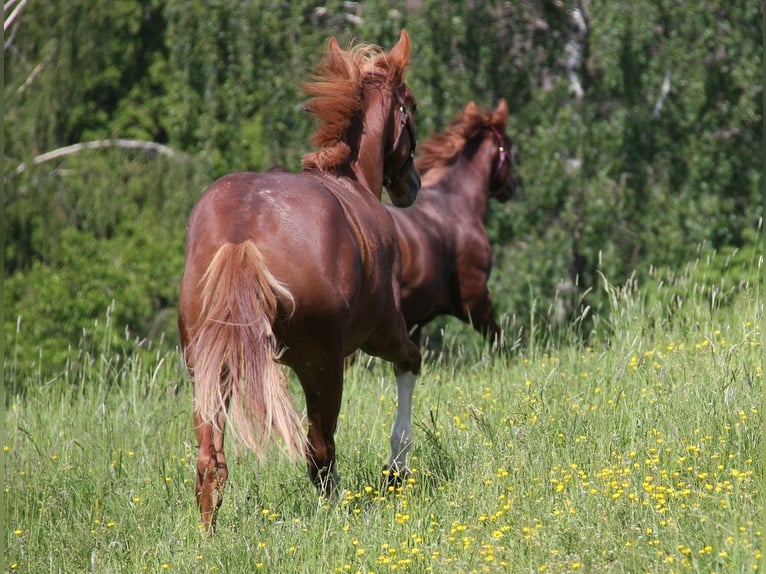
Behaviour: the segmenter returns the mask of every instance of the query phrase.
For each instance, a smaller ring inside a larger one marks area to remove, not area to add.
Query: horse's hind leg
[[[323,495],[330,496],[339,484],[339,477],[336,466],[334,434],[341,405],[343,377],[343,356],[339,353],[337,359],[333,358],[321,363],[313,362],[310,368],[295,369],[298,375],[305,394],[308,420],[309,424],[308,432],[307,466],[310,478]]]
[[[195,427],[199,448],[197,467],[196,496],[201,515],[202,522],[208,531],[214,530],[218,509],[222,502],[222,490],[228,476],[228,471],[223,448],[225,417],[222,410],[217,417],[218,430],[209,423],[202,423],[197,414],[194,415]]]

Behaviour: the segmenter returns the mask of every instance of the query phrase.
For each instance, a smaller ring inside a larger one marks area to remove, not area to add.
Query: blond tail
[[[283,439],[287,453],[293,460],[304,455],[306,442],[301,420],[290,399],[286,376],[277,361],[281,353],[272,330],[279,300],[294,305],[292,294],[267,270],[262,254],[251,240],[238,244],[226,243],[216,252],[201,282],[202,309],[193,330],[193,337],[187,350],[193,369],[195,396],[195,410],[202,422],[216,426],[217,414],[223,409],[228,424],[239,439],[260,457],[264,457],[264,449],[273,431]]]

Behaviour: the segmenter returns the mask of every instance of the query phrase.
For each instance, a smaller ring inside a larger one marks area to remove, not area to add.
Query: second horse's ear
[[[405,29],[402,29],[398,42],[391,50],[388,55],[389,60],[394,62],[397,68],[403,73],[405,67],[409,65],[410,43],[409,36]]]
[[[493,123],[500,123],[504,125],[506,124],[506,122],[509,110],[505,98],[501,98],[496,109],[493,114]]]

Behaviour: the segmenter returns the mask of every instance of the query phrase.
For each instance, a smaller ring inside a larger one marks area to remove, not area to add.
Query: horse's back
[[[346,265],[339,264],[355,259],[357,250],[355,237],[350,230],[340,204],[318,179],[301,174],[269,172],[265,173],[240,172],[223,176],[209,186],[193,209],[187,229],[187,266],[195,264],[203,266],[223,244],[251,241],[257,246],[273,275],[292,289],[300,289],[302,284],[310,280],[321,284],[321,277],[330,278],[335,289],[343,286],[350,272]]]
[[[321,329],[342,331],[344,340],[355,342],[363,340],[377,325],[392,303],[391,278],[393,272],[395,241],[393,226],[382,205],[348,185],[309,174],[271,171],[266,173],[240,172],[224,176],[209,186],[193,209],[187,230],[187,263],[181,290],[192,291],[203,275],[207,264],[223,244],[253,241],[270,271],[294,296],[296,305],[289,324],[291,328],[278,327],[281,339],[289,346],[299,346],[292,334],[300,323],[302,333]]]
[[[313,212],[331,218],[343,214],[337,210],[337,206],[318,180],[300,174],[284,172],[237,172],[223,176],[211,184],[201,196],[192,211],[187,228],[187,251],[201,249],[203,244],[218,245],[227,242],[239,243],[247,239],[256,239],[277,236],[290,236],[298,240],[304,239],[304,234],[296,233],[295,227],[301,218],[310,219],[307,213]]]

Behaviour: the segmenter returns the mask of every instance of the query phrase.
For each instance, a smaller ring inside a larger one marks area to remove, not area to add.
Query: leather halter
[[[499,153],[498,162],[492,177],[495,178],[499,173],[506,161],[510,161],[509,153],[504,144],[504,137],[496,127],[491,126],[490,129],[496,139],[498,151]]]
[[[397,148],[405,128],[410,138],[411,146],[410,155],[410,159],[414,159],[416,146],[416,142],[413,130],[410,121],[409,114],[400,94],[397,92],[393,92],[399,106],[400,118],[400,123],[401,127],[393,146],[393,150]]]
[[[410,121],[410,117],[405,104],[399,93],[395,90],[393,93],[399,106],[400,122],[400,128],[393,146],[392,151],[398,148],[402,135],[406,128],[410,141],[411,147],[408,161],[404,163],[396,173],[394,179],[398,180],[414,161],[416,146],[416,142],[414,132]],[[383,185],[389,187],[392,182],[392,177],[384,177]]]

